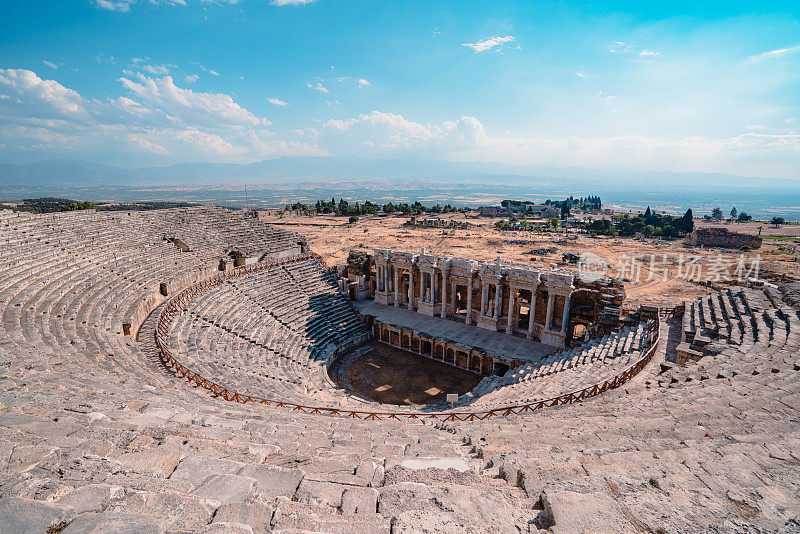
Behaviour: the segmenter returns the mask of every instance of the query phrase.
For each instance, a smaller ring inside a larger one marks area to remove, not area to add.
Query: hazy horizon
[[[287,156],[329,156],[430,161],[621,172],[714,173],[800,180],[800,6],[795,2],[674,2],[664,6],[629,2],[584,3],[500,1],[491,3],[330,1],[322,0],[86,0],[78,2],[34,1],[6,5],[0,31],[0,163],[17,164],[56,159],[84,160],[131,170],[187,163],[251,163]]]

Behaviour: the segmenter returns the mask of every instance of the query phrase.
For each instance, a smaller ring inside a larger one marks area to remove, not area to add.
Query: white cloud
[[[267,101],[272,104],[277,106],[286,107],[288,104],[284,101],[280,99],[272,97],[268,98],[267,97]]]
[[[500,49],[507,43],[515,41],[515,37],[510,35],[505,36],[497,36],[478,41],[474,43],[463,43],[462,46],[469,47],[476,53],[482,52],[496,48]]]
[[[128,13],[133,5],[145,1],[143,0],[94,0],[94,5],[99,8],[111,11]],[[146,3],[158,6],[184,6],[188,5],[187,0],[147,0]],[[236,4],[241,0],[201,0],[197,3],[205,4],[205,3],[228,4]]]
[[[449,121],[430,123],[411,120],[401,115],[376,110],[347,119],[332,119],[286,133],[286,138],[268,130],[269,121],[247,110],[229,95],[197,92],[176,85],[170,76],[155,78],[140,74],[119,79],[126,93],[112,98],[90,99],[54,80],[45,79],[28,70],[0,69],[0,145],[4,154],[23,152],[41,157],[74,156],[89,159],[110,154],[133,163],[148,164],[187,161],[252,161],[284,155],[334,154],[397,157],[401,156],[466,161],[496,161],[512,164],[546,166],[576,166],[599,169],[692,171],[794,177],[800,175],[800,136],[793,123],[784,125],[785,131],[764,129],[754,120],[743,135],[714,137],[689,135],[668,138],[639,135],[619,135],[604,137],[575,137],[492,135],[476,117],[465,116]],[[593,94],[598,104],[613,112],[617,103],[613,95]],[[152,159],[141,159],[144,153]]]
[[[145,64],[137,66],[139,69],[146,72],[150,74],[159,75],[166,75],[170,73],[171,68],[173,68],[176,66],[171,64],[165,65],[153,65]]]
[[[272,0],[270,3],[273,5],[278,6],[299,5],[303,5],[312,3],[316,0]]]
[[[316,83],[316,84],[310,82],[306,83],[307,87],[315,90],[322,93],[329,93],[329,90],[325,87],[319,82]]]
[[[216,71],[211,69],[204,66],[198,62],[194,61],[190,62],[198,66],[202,71],[210,74],[214,76],[220,76],[220,74]]]
[[[447,121],[437,124],[426,124],[410,121],[400,115],[375,111],[345,120],[330,119],[319,128],[305,132],[308,137],[316,139],[320,147],[335,153],[381,157],[417,155],[434,159],[498,162],[512,164],[561,167],[576,166],[599,169],[668,170],[682,172],[725,172],[756,175],[797,175],[800,170],[800,134],[792,133],[770,135],[752,132],[733,137],[717,139],[699,136],[687,136],[674,139],[633,135],[604,137],[495,137],[487,134],[481,122],[473,117],[462,117],[455,121]],[[614,97],[604,95],[604,101],[613,105]]]
[[[200,77],[196,74],[192,74],[190,75],[186,75],[185,77],[185,81],[188,83],[195,83],[199,78]]]
[[[306,143],[275,139],[275,133],[268,130],[269,121],[248,111],[226,94],[202,93],[175,86],[171,77],[151,78],[139,73],[135,79],[121,78],[121,82],[131,95],[102,100],[83,98],[80,94],[56,81],[41,78],[33,71],[0,68],[0,111],[0,144],[7,146],[3,150],[30,151],[81,151],[84,156],[89,153],[122,155],[144,153],[177,161],[251,161],[283,155],[313,154],[320,155],[325,152]]]
[[[368,153],[389,153],[413,151],[451,151],[481,143],[486,138],[483,126],[475,117],[463,117],[453,122],[448,121],[438,125],[427,125],[407,120],[402,115],[373,111],[348,120],[331,119],[324,123],[320,132],[322,140],[341,150],[353,150]]]
[[[95,0],[96,7],[112,11],[121,12],[129,12],[131,3],[135,2],[135,0]]]
[[[793,53],[794,52],[800,51],[800,44],[794,46],[781,49],[778,49],[766,52],[750,57],[749,60],[755,62],[761,61],[761,60]]]
[[[168,114],[173,115],[187,122],[212,126],[226,125],[231,126],[245,126],[268,125],[269,121],[257,117],[234,102],[230,95],[210,93],[196,93],[189,89],[180,88],[175,85],[172,76],[167,76],[160,78],[150,78],[140,74],[136,82],[125,77],[118,79],[127,89],[140,98],[158,107]]]
[[[95,57],[95,61],[99,64],[114,64],[118,61],[117,60],[114,56],[107,56],[102,53],[100,53]]]
[[[59,69],[58,68],[58,65],[53,62],[47,60],[43,60],[42,63],[47,66],[55,70]]]
[[[30,70],[0,69],[0,88],[12,97],[4,101],[9,102],[9,107],[4,109],[16,116],[36,118],[44,117],[61,119],[71,117],[76,118],[86,113],[84,101],[78,93],[53,80],[43,80]]]
[[[358,86],[364,88],[362,87],[367,87],[371,85],[369,81],[363,78],[358,80]]]
[[[661,52],[644,49],[634,44],[626,43],[621,41],[617,41],[613,44],[608,46],[609,53],[616,53],[646,57],[658,56]]]

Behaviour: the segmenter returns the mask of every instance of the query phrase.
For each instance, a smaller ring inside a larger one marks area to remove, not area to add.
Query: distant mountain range
[[[438,180],[449,183],[487,183],[522,184],[551,183],[555,179],[562,185],[598,186],[603,189],[622,187],[646,190],[661,189],[666,191],[678,188],[796,188],[800,187],[800,180],[744,177],[724,174],[620,171],[606,171],[577,168],[560,168],[507,165],[499,163],[465,162],[413,159],[378,159],[350,156],[284,157],[247,164],[219,163],[184,163],[162,167],[146,167],[130,170],[78,160],[50,160],[25,164],[0,164],[0,188],[49,188],[166,185],[200,185],[219,186],[248,183],[275,184],[301,181],[312,182],[382,180]]]

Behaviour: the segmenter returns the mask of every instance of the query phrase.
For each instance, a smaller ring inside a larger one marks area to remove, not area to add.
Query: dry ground
[[[375,349],[365,354],[352,363],[347,371],[349,382],[355,391],[372,400],[386,404],[409,405],[424,405],[444,399],[446,394],[451,393],[463,394],[476,386],[480,380],[480,376],[462,369],[378,342],[373,341],[369,343]]]
[[[497,219],[489,218],[468,219],[461,213],[439,216],[444,219],[466,220],[473,225],[469,230],[460,230],[405,226],[408,216],[361,217],[358,223],[348,224],[347,218],[330,216],[261,216],[264,222],[280,225],[303,234],[313,250],[323,256],[329,264],[343,264],[351,248],[388,248],[400,250],[419,251],[424,247],[429,252],[453,256],[492,261],[500,257],[503,261],[521,263],[544,268],[562,264],[562,254],[591,252],[603,258],[610,265],[609,273],[632,279],[626,286],[626,306],[635,307],[642,303],[672,305],[708,293],[707,287],[677,277],[677,265],[664,265],[664,254],[668,263],[674,263],[682,256],[686,259],[701,255],[706,263],[721,255],[729,262],[736,262],[740,251],[703,250],[687,247],[682,241],[636,240],[631,238],[593,237],[586,235],[568,235],[562,233],[502,232],[493,227]],[[800,266],[796,259],[800,244],[792,235],[800,235],[800,225],[789,225],[776,229],[764,223],[727,223],[731,230],[758,233],[758,226],[764,226],[763,235],[780,232],[787,236],[764,239],[764,246],[757,252],[761,257],[761,276],[767,280],[800,279]],[[638,277],[630,268],[624,273],[619,270],[631,266],[632,255],[644,255],[645,260],[637,264]],[[555,252],[540,252],[554,246]],[[707,222],[698,220],[696,224],[706,226]]]
[[[759,228],[761,228],[761,235],[800,237],[800,223],[793,223],[781,225],[777,227],[766,222],[754,221],[744,223],[725,221],[715,222],[700,220],[695,221],[697,227],[722,227],[726,228],[730,231],[755,235],[759,235]]]

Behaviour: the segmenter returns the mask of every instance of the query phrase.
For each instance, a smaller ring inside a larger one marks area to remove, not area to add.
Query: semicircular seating
[[[33,214],[0,213],[0,532],[103,532],[118,529],[168,533],[212,531],[433,532],[533,531],[554,527],[552,531],[791,531],[798,523],[796,447],[800,440],[796,414],[800,392],[800,316],[774,288],[732,288],[711,301],[687,307],[693,339],[708,338],[699,361],[665,371],[666,342],[659,345],[658,358],[623,387],[581,403],[554,407],[523,416],[431,424],[424,417],[413,421],[345,419],[224,401],[163,371],[152,337],[165,285],[170,295],[217,272],[220,258],[249,246],[248,258],[268,250],[285,259],[296,254],[298,238],[228,210],[206,207],[149,212]],[[254,361],[280,354],[276,369],[294,379],[279,382],[286,396],[323,398],[321,361],[355,325],[327,275],[312,263],[297,262],[273,273],[275,281],[259,281],[297,291],[305,301],[299,308],[279,298],[280,290],[259,293],[257,279],[234,278],[218,287],[226,303],[212,301],[216,294],[201,292],[175,329],[177,344],[208,344],[209,349]],[[552,380],[565,381],[600,362],[621,362],[637,352],[637,327],[558,356],[532,369],[518,367],[473,402],[503,405],[502,394],[538,399],[538,388]],[[279,384],[260,371],[239,377],[254,388]],[[178,238],[191,249],[183,252],[165,238]],[[682,325],[670,325],[670,338],[681,337]],[[574,515],[577,506],[592,513]]]
[[[328,379],[327,367],[332,357],[343,347],[353,346],[365,338],[365,331],[354,308],[341,292],[332,277],[314,258],[273,267],[256,273],[229,279],[200,293],[185,306],[181,315],[170,324],[168,347],[183,359],[182,363],[207,379],[238,393],[301,404],[316,403],[344,405],[347,396]]]

